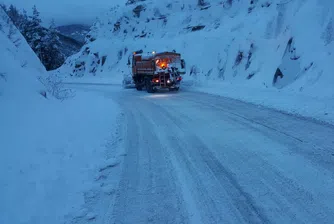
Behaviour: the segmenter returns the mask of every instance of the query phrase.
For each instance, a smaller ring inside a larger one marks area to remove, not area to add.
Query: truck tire
[[[137,84],[136,83],[136,87],[137,91],[142,91],[142,86]]]
[[[149,93],[153,93],[154,92],[153,87],[149,79],[147,79],[145,80],[146,88],[147,92]]]
[[[178,91],[179,89],[179,87],[175,87],[177,88],[169,88],[169,91]]]

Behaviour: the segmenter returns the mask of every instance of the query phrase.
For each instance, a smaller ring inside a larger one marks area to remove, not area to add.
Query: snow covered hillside
[[[15,96],[21,98],[29,97],[40,98],[38,92],[46,88],[37,80],[38,76],[46,76],[46,71],[35,54],[26,42],[24,38],[11,22],[3,10],[0,8],[0,56],[1,60],[0,75],[0,82],[1,100],[10,99]]]
[[[129,74],[129,68],[125,65],[132,51],[142,49],[148,52],[154,51],[174,50],[181,52],[187,63],[187,71],[186,80],[190,80],[200,90],[241,99],[321,119],[334,121],[334,115],[330,113],[334,107],[332,101],[334,94],[332,86],[334,79],[332,72],[334,68],[334,45],[333,2],[329,0],[324,1],[310,0],[258,0],[252,1],[218,0],[206,1],[184,0],[154,1],[150,0],[142,1],[129,0],[126,5],[117,6],[111,9],[107,15],[101,17],[93,26],[87,38],[88,42],[81,52],[68,59],[64,66],[60,70],[68,75],[77,76],[92,75],[112,77],[112,79],[121,80],[123,75]]]
[[[0,223],[21,224],[40,224],[45,223],[56,224],[70,222],[79,216],[83,219],[91,218],[93,211],[84,208],[85,193],[93,189],[98,189],[101,183],[95,183],[94,177],[100,173],[101,165],[108,166],[106,160],[115,164],[114,154],[110,154],[115,146],[111,141],[116,125],[116,121],[118,114],[118,106],[110,100],[106,106],[104,97],[78,91],[75,97],[62,101],[57,99],[71,96],[59,86],[60,82],[53,74],[49,75],[25,40],[1,8],[0,11],[0,138]],[[105,154],[108,147],[109,154]]]

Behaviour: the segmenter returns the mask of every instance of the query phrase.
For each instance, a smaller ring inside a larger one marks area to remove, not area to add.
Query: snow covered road
[[[221,97],[201,93],[182,91],[178,93],[163,93],[149,94],[131,89],[118,91],[111,90],[119,87],[96,87],[91,88],[105,94],[106,99],[111,98],[120,104],[124,112],[124,144],[126,155],[122,164],[122,173],[115,199],[113,210],[106,223],[251,223],[332,223],[334,216],[334,130],[332,126],[293,116],[265,108]]]

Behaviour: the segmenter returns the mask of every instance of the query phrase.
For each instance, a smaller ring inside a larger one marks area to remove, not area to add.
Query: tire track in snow
[[[249,129],[259,132],[268,137],[277,141],[283,141],[287,144],[294,146],[289,148],[293,153],[301,154],[311,162],[323,167],[331,172],[334,172],[334,166],[332,165],[334,161],[334,142],[320,136],[334,135],[334,125],[324,124],[306,118],[293,116],[268,108],[264,108],[260,109],[256,106],[251,104],[251,110],[248,116],[244,115],[245,111],[246,103],[223,98],[215,96],[208,95],[207,100],[203,101],[197,98],[184,97],[185,100],[188,100],[202,106],[203,105],[219,111],[223,115],[228,117],[232,120],[239,124],[242,124]],[[212,98],[216,99],[225,99],[221,101],[233,102],[224,106],[223,108],[219,102],[212,103]],[[311,134],[316,130],[321,130],[323,135],[319,134],[315,135]],[[303,123],[306,122],[310,127],[309,129],[305,129],[301,123]],[[253,116],[257,112],[261,113],[257,116]],[[262,117],[260,116],[264,114],[267,116]],[[282,120],[283,117],[287,120]],[[290,122],[290,125],[286,125]]]
[[[139,169],[139,163],[138,152],[129,149],[134,149],[139,143],[139,137],[136,132],[139,127],[131,111],[126,111],[127,122],[126,123],[127,127],[126,131],[126,135],[131,137],[126,139],[125,145],[126,151],[126,156],[123,163],[122,171],[122,175],[116,195],[115,204],[113,211],[113,222],[109,221],[105,223],[126,223],[119,219],[126,218],[128,214],[126,212],[128,206],[132,206],[137,203],[139,203],[134,197],[136,194],[136,189],[139,184],[139,175],[131,175],[136,174]],[[130,176],[132,178],[126,178]]]
[[[129,205],[128,211],[121,214],[130,216],[119,221],[126,221],[136,220],[143,223],[144,219],[135,219],[141,211],[149,211],[154,217],[147,220],[153,224],[176,219],[164,215],[161,210],[154,210],[159,206],[170,205],[174,203],[166,202],[147,204],[153,200],[162,201],[167,197],[177,197],[176,201],[184,201],[180,207],[179,217],[189,217],[182,220],[186,223],[306,223],[327,223],[333,215],[333,207],[320,199],[330,192],[331,183],[330,177],[320,173],[322,170],[307,161],[298,154],[292,155],[289,147],[301,146],[301,142],[296,139],[229,113],[231,109],[250,120],[254,119],[267,125],[274,125],[275,129],[280,130],[286,126],[279,121],[285,119],[290,119],[295,123],[310,122],[276,112],[261,110],[253,105],[239,105],[235,102],[225,104],[224,100],[213,103],[212,97],[196,94],[158,97],[143,93],[125,94],[123,101],[127,101],[126,109],[133,111],[138,127],[134,133],[140,135],[136,149],[145,150],[140,156],[141,163],[136,173],[147,173],[141,176],[142,185],[136,189],[142,194],[133,197],[141,197],[146,202],[136,207],[126,202],[120,202]],[[310,175],[319,174],[319,178],[311,177],[330,184],[318,193],[317,188],[299,178],[305,174],[301,169],[311,170]],[[165,185],[173,187],[175,194],[170,194],[157,184],[160,177],[155,176],[158,172],[168,180]],[[296,171],[291,175],[284,165],[291,165],[296,159]],[[228,142],[222,142],[230,135],[225,132],[236,132]],[[299,138],[303,130],[298,130],[291,135]],[[166,197],[155,196],[156,191],[166,195]],[[266,146],[274,146],[273,151],[266,151]],[[198,98],[198,102],[189,100],[189,97]],[[317,134],[315,140],[320,142],[321,138]],[[268,117],[260,118],[266,112]],[[291,129],[284,130],[290,135]],[[175,188],[172,182],[180,186]],[[144,212],[143,217],[150,217]],[[211,129],[206,127],[208,121]],[[239,141],[244,138],[248,141]],[[271,123],[266,119],[272,119]],[[224,107],[226,111],[220,108]]]
[[[182,196],[177,188],[169,167],[168,162],[169,158],[164,155],[162,147],[155,133],[151,130],[152,126],[151,121],[145,117],[141,111],[133,111],[133,117],[128,124],[129,129],[127,139],[137,138],[136,143],[126,146],[129,153],[125,163],[123,176],[122,183],[119,188],[118,199],[115,204],[114,215],[114,223],[187,223],[187,214],[184,210]],[[129,168],[134,161],[136,165]],[[133,108],[135,104],[128,105]],[[135,126],[130,123],[137,123]]]
[[[228,153],[226,156],[231,156],[231,151],[234,155],[230,159],[239,160],[239,164],[243,164],[244,169],[253,169],[253,178],[249,178],[248,183],[252,186],[254,179],[259,181],[258,188],[247,187],[248,191],[245,192],[244,188],[248,182],[243,174],[238,179],[244,184],[239,184],[231,170],[226,171],[232,175],[226,175],[232,177],[239,187],[252,202],[257,202],[255,210],[258,210],[262,221],[254,221],[254,223],[281,223],[291,222],[298,223],[304,223],[303,220],[312,220],[315,222],[322,220],[325,224],[327,219],[325,214],[331,214],[331,210],[327,208],[325,204],[319,202],[314,199],[312,193],[307,190],[301,185],[297,183],[295,179],[290,179],[286,174],[282,173],[278,167],[274,167],[266,161],[263,160],[261,155],[252,150],[247,149],[244,145],[240,147],[244,150],[238,150],[239,145],[233,146],[229,149],[225,146],[221,146],[220,142],[209,143],[210,139],[205,139],[206,145],[212,145],[211,148],[219,149]],[[153,102],[159,109],[160,113],[162,113],[178,126],[180,131],[176,136],[183,136],[173,141],[179,143],[183,141],[185,145],[178,147],[182,150],[192,148],[186,145],[190,142],[198,142],[196,135],[189,134],[189,136],[194,136],[195,140],[191,138],[187,139],[182,133],[192,133],[194,130],[197,135],[202,132],[195,129],[189,129],[189,120],[185,117],[187,113],[179,115],[178,111],[168,106],[164,108]],[[242,127],[244,124],[245,120],[240,118],[227,116],[220,119],[221,112],[215,108],[209,108],[202,110],[206,107],[201,106],[201,112],[205,114],[208,109],[215,109],[210,112],[211,116],[210,119],[215,120],[222,126],[221,122],[229,121],[231,124]],[[229,158],[220,158],[219,162],[217,157],[213,155],[207,158],[216,159],[217,170],[217,175],[221,175],[219,171],[225,170],[218,166],[223,163],[221,162]],[[293,139],[279,138],[268,135],[268,140],[275,139],[283,141],[293,142],[301,144],[300,142]],[[182,161],[188,157],[194,157],[195,154],[193,149],[188,155],[182,156]],[[261,201],[265,200],[266,204],[259,204],[258,195],[261,195]],[[198,149],[199,153],[208,151],[202,145],[202,150]],[[249,127],[241,129],[246,131],[253,130]],[[193,145],[199,145],[204,144],[203,140],[198,140],[201,142]],[[280,210],[281,212],[279,216],[273,212]],[[263,130],[255,134],[261,136]],[[190,170],[197,169],[195,164]],[[193,163],[198,165],[200,159]],[[259,192],[259,189],[263,189],[265,193]],[[248,159],[253,157],[253,161]],[[226,163],[230,167],[231,163]],[[282,147],[280,142],[278,145]],[[269,193],[269,196],[264,196]],[[232,166],[231,168],[238,168]],[[209,168],[211,163],[209,162]]]
[[[196,147],[197,152],[213,173],[222,186],[227,192],[234,205],[240,213],[243,218],[245,223],[270,223],[270,222],[263,210],[256,203],[253,197],[242,188],[236,179],[234,174],[221,163],[205,145],[195,135],[187,136],[187,141],[197,146]]]
[[[160,107],[160,113],[163,113],[169,121],[179,128],[181,132],[176,135],[169,135],[169,142],[174,142],[174,153],[176,153],[180,159],[179,163],[185,162],[187,166],[187,169],[191,176],[193,182],[197,187],[197,192],[192,192],[195,194],[200,194],[202,199],[207,201],[204,202],[207,212],[212,215],[205,214],[209,218],[206,223],[214,223],[229,222],[221,216],[219,207],[221,206],[217,202],[217,198],[214,198],[206,189],[205,182],[198,177],[199,170],[198,168],[199,164],[204,162],[203,167],[209,169],[212,173],[214,177],[221,184],[221,195],[224,195],[223,191],[226,191],[228,196],[233,202],[234,205],[238,212],[234,211],[235,215],[241,216],[244,220],[238,219],[238,223],[270,223],[264,212],[255,202],[251,195],[244,191],[232,174],[228,169],[223,166],[213,154],[210,149],[189,130],[182,129],[185,125],[182,120],[172,115],[162,108]],[[213,211],[216,211],[216,216],[212,217]]]

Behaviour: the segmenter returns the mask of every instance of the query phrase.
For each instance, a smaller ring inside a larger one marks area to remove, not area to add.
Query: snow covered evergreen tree
[[[10,5],[8,9],[7,8],[5,5],[1,5],[1,9],[2,7],[10,19],[16,27],[22,34],[24,31],[25,27],[28,22],[28,18],[27,13],[24,9],[22,13],[15,7],[16,6]]]
[[[5,4],[1,3],[0,5],[0,9],[1,7],[6,13],[7,11],[7,6]]]
[[[47,33],[42,39],[42,52],[41,59],[47,70],[53,70],[61,66],[64,60],[65,60],[64,56],[60,50],[61,43],[59,39],[58,32],[56,29],[55,21],[53,20],[52,19],[49,29]]]
[[[45,34],[45,31],[41,25],[40,13],[39,12],[36,7],[35,5],[33,8],[33,15],[28,18],[30,19],[28,22],[23,33],[27,41],[31,47],[39,57],[40,58],[42,46],[42,36],[46,35]]]
[[[7,14],[11,19],[14,23],[15,25],[15,21],[17,21],[20,16],[20,14],[16,7],[12,5],[10,5],[7,11]]]
[[[60,40],[61,35],[56,29],[54,21],[51,22],[49,29],[42,26],[42,21],[40,17],[40,14],[36,6],[33,7],[33,12],[30,17],[25,10],[21,11],[16,8],[15,6],[11,5],[7,7],[6,5],[0,3],[0,8],[3,9],[6,14],[6,18],[4,19],[9,19],[8,24],[10,24],[9,31],[7,35],[17,46],[21,43],[15,37],[16,28],[20,31],[26,40],[29,45],[36,54],[47,70],[52,70],[57,68],[61,66],[64,62],[66,53],[63,53],[64,49],[63,44]]]
[[[11,4],[7,11],[8,19],[7,23],[9,24],[9,31],[7,35],[7,36],[11,41],[13,37],[13,35],[15,35],[16,28],[14,28],[14,25],[15,25],[16,27],[15,21],[17,21],[20,15],[17,9],[17,8],[12,5]],[[13,26],[13,22],[14,24]]]
[[[23,33],[27,27],[28,23],[29,25],[29,20],[26,10],[23,10],[21,14],[20,12],[19,20],[16,25],[20,32]]]

